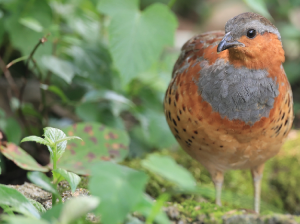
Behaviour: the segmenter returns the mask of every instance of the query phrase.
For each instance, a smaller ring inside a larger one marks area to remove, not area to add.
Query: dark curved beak
[[[235,40],[233,40],[232,35],[231,37],[230,32],[226,33],[225,35],[219,44],[217,48],[217,52],[220,52],[227,49],[238,46],[244,46],[242,47],[246,46],[242,43]]]

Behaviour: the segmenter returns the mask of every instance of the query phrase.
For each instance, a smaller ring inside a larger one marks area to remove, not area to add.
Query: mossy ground
[[[300,162],[300,133],[293,131],[279,154],[267,162],[265,167],[264,176],[262,183],[262,198],[261,210],[262,214],[283,213],[300,214],[300,193],[299,189],[300,183]],[[222,200],[225,207],[216,210],[218,212],[223,213],[227,211],[226,208],[235,209],[241,208],[252,209],[253,188],[252,185],[251,175],[249,170],[235,170],[226,172],[222,194]],[[215,207],[213,203],[214,199],[214,188],[207,170],[196,161],[181,150],[176,151],[164,150],[156,153],[170,156],[175,159],[177,163],[188,169],[193,175],[197,181],[199,186],[202,190],[200,195],[194,195],[190,203],[201,203],[201,200],[210,202],[204,205],[208,206],[205,212]],[[158,197],[161,193],[170,191],[174,187],[171,183],[160,177],[146,171],[140,164],[141,159],[135,159],[124,162],[124,164],[135,169],[142,170],[150,174],[150,180],[145,191],[154,198]],[[176,195],[171,198],[172,202],[184,205],[190,200],[191,195],[180,194],[182,195]],[[215,210],[213,209],[210,211],[215,214]],[[189,215],[194,214],[189,211]],[[211,203],[211,207],[207,204]],[[181,208],[189,208],[184,206]]]

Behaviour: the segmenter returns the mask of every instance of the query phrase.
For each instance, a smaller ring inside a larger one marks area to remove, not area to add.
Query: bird
[[[221,192],[224,178],[224,174],[227,170],[244,169],[250,169],[254,188],[254,211],[259,214],[260,206],[261,184],[265,162],[277,154],[291,129],[294,117],[293,112],[293,99],[291,87],[282,64],[285,60],[284,52],[279,31],[268,19],[256,13],[246,12],[233,17],[225,23],[225,31],[211,31],[196,36],[187,41],[183,46],[173,69],[172,77],[167,89],[164,100],[164,112],[171,131],[178,142],[185,152],[202,164],[209,172],[215,188],[215,203],[221,206]]]

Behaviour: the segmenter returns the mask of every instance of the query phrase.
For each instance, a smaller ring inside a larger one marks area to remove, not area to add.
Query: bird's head
[[[219,44],[217,48],[217,52],[221,52],[228,49],[231,60],[243,61],[247,61],[258,62],[265,59],[265,58],[277,56],[277,60],[284,63],[284,52],[282,48],[281,37],[279,32],[277,28],[268,20],[264,17],[258,14],[250,12],[247,12],[236,16],[228,21],[225,26],[225,35]]]

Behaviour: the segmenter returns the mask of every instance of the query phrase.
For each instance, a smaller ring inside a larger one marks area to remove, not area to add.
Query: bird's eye
[[[256,30],[253,29],[249,29],[247,32],[247,37],[251,39],[255,37],[256,35]]]

